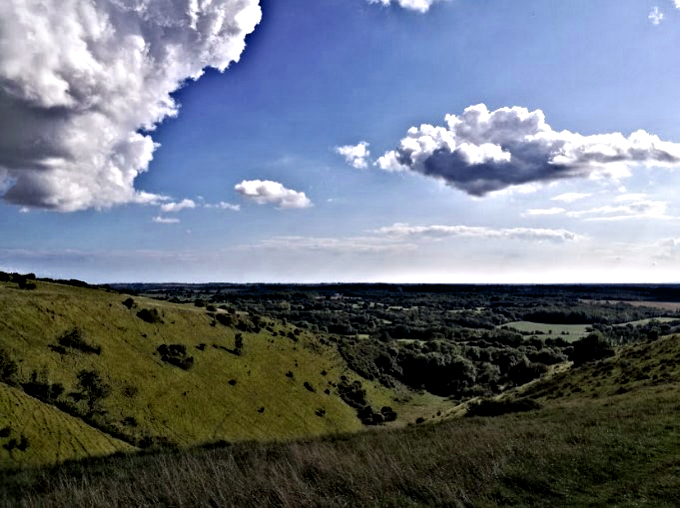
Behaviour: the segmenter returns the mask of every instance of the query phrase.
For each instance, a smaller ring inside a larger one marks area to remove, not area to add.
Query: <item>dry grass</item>
[[[644,397],[628,394],[607,400],[593,400],[559,405],[536,412],[493,418],[471,418],[390,431],[379,431],[350,436],[273,444],[243,443],[222,448],[170,451],[70,463],[58,468],[4,474],[1,506],[266,506],[289,507],[320,506],[642,506],[678,506],[680,499],[680,427],[677,385],[646,393]]]

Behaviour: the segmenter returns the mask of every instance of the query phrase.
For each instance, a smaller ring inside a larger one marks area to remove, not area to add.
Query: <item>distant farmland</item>
[[[590,325],[582,324],[550,324],[525,321],[515,321],[517,322],[506,323],[497,328],[512,328],[520,332],[538,335],[546,335],[553,338],[559,337],[569,341],[577,340],[586,334]]]

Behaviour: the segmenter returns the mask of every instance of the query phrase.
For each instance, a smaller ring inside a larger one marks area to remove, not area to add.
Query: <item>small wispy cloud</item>
[[[241,206],[237,204],[227,203],[229,202],[220,201],[219,203],[211,204],[205,204],[205,208],[213,209],[217,209],[228,210],[237,212],[240,211]]]
[[[664,18],[664,14],[660,10],[659,6],[654,6],[649,13],[648,18],[653,25],[658,26]],[[675,4],[678,8],[678,1],[676,0]]]
[[[375,231],[377,233],[397,237],[424,237],[435,238],[460,237],[486,239],[512,239],[516,240],[553,241],[562,242],[580,240],[582,236],[567,230],[561,229],[526,228],[496,228],[476,226],[456,225],[438,225],[414,226],[404,223],[396,223],[391,226],[382,227]]]
[[[152,222],[162,224],[176,224],[180,222],[180,220],[176,218],[166,217],[160,216],[156,216],[152,218]]]
[[[285,186],[278,182],[267,180],[245,180],[235,186],[234,189],[245,198],[252,200],[260,205],[271,204],[283,209],[306,208],[312,206],[311,200],[302,192],[286,188]]]
[[[618,204],[613,205],[609,205],[578,211],[572,211],[567,213],[567,217],[582,218],[591,221],[615,221],[637,219],[649,219],[666,220],[674,218],[667,214],[667,203],[662,201],[657,201],[645,199],[638,199],[637,195],[631,196],[620,196],[614,201]]]
[[[428,11],[431,6],[436,2],[441,0],[368,0],[369,3],[374,4],[378,3],[384,6],[388,6],[392,4],[398,5],[404,9],[411,10],[423,13]]]
[[[553,208],[541,209],[530,209],[523,213],[522,216],[545,216],[556,215],[565,213],[566,209],[557,207],[551,207]]]
[[[344,157],[347,164],[357,169],[364,169],[368,167],[368,159],[370,156],[370,152],[368,149],[369,143],[362,141],[356,145],[337,146],[334,151]]]
[[[192,209],[197,207],[197,204],[193,200],[189,199],[184,199],[179,202],[171,202],[163,204],[160,207],[161,211],[167,213],[173,213],[178,212],[184,209]]]
[[[567,203],[571,203],[591,196],[592,194],[571,192],[572,193],[565,193],[552,198],[550,200],[563,202]]]

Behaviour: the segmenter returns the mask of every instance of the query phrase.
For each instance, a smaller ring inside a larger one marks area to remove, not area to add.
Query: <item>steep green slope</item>
[[[342,400],[337,391],[344,375],[348,383],[358,379],[346,366],[333,343],[285,324],[264,320],[259,329],[253,327],[247,316],[231,316],[232,324],[252,331],[242,331],[216,322],[217,313],[202,308],[138,298],[124,306],[126,296],[111,292],[39,282],[35,290],[19,290],[14,284],[0,283],[0,345],[19,365],[19,381],[25,384],[33,378],[44,387],[57,383],[64,386],[64,392],[49,402],[72,414],[78,414],[89,423],[136,445],[147,445],[156,441],[185,445],[218,440],[285,439],[360,430],[362,426],[355,410]],[[447,402],[437,397],[416,394],[403,389],[393,390],[362,380],[368,401],[375,408],[390,406],[403,416],[396,422],[406,423],[405,416],[412,420],[425,411],[447,406]],[[102,382],[110,387],[108,396],[91,405],[82,399],[84,392],[76,375],[83,370],[96,372]],[[182,345],[186,351],[182,359],[194,358],[187,370],[163,360],[158,348],[163,345]],[[86,347],[74,347],[64,338],[75,329],[77,339]],[[243,345],[237,352],[237,334],[241,334]],[[16,421],[20,416],[11,412],[8,419]]]
[[[112,437],[53,407],[28,396],[20,390],[0,383],[0,464],[15,466],[26,464],[47,464],[62,461],[121,452],[134,451],[133,447],[126,443]]]

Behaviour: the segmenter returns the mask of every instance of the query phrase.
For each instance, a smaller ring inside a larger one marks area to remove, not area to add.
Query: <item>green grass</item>
[[[666,317],[657,317],[655,318],[650,318],[633,321],[628,322],[617,325],[618,326],[625,326],[629,325],[636,326],[643,326],[648,324],[652,322],[665,323],[673,322],[679,320],[678,318]]]
[[[334,344],[326,343],[307,332],[301,332],[297,342],[280,335],[274,336],[264,329],[259,334],[243,333],[244,345],[242,354],[238,356],[226,351],[233,348],[237,330],[217,324],[211,327],[213,321],[204,308],[135,297],[136,306],[130,309],[121,304],[128,296],[108,292],[39,282],[37,290],[25,291],[0,283],[0,344],[20,364],[20,378],[27,379],[33,370],[47,370],[50,381],[63,383],[66,393],[76,390],[76,373],[82,369],[96,369],[112,388],[112,394],[102,402],[106,420],[133,442],[144,436],[161,436],[179,445],[193,445],[209,441],[278,440],[358,431],[363,428],[354,410],[341,400],[333,386],[344,375],[353,380],[358,378],[345,364]],[[369,401],[375,407],[390,406],[403,415],[395,425],[404,425],[432,407],[447,403],[442,399],[419,394],[403,389],[389,390],[377,384],[362,380],[369,394]],[[101,347],[100,355],[71,351],[66,356],[53,351],[47,346],[56,344],[59,336],[76,326],[90,343]],[[186,371],[163,362],[156,350],[162,344],[184,344],[195,365]],[[164,323],[149,324],[135,315],[142,308],[157,309]],[[294,327],[267,320],[277,332],[293,331]],[[16,465],[11,457],[0,455],[0,467]],[[14,425],[22,416],[11,407],[8,418]],[[124,425],[125,418],[134,418],[138,426]],[[45,450],[44,456],[57,456],[50,450]],[[305,381],[313,387],[313,392],[304,387]],[[205,343],[203,351],[195,347]]]
[[[367,432],[359,434],[275,444],[244,443],[212,450],[192,449],[72,463],[55,469],[38,469],[7,473],[0,479],[6,488],[0,492],[0,505],[45,506],[276,506],[291,507],[326,506],[469,506],[482,508],[499,506],[630,507],[676,507],[680,502],[680,434],[678,378],[674,377],[659,385],[640,385],[625,394],[599,398],[581,396],[563,400],[546,400],[542,410],[493,418],[461,418],[403,429]],[[577,369],[580,376],[591,368]]]
[[[546,335],[540,335],[541,337],[552,338],[562,338],[568,341],[575,341],[587,334],[587,328],[591,325],[586,325],[576,324],[572,325],[552,324],[538,323],[526,321],[517,321],[500,325],[499,328],[513,328],[521,332],[530,332],[528,333],[541,332]]]
[[[0,438],[0,444],[5,445],[12,439],[20,440],[21,435],[28,439],[28,447],[23,451],[16,449],[10,451],[0,446],[0,464],[24,465],[29,464],[48,464],[62,461],[109,454],[116,452],[133,451],[133,447],[85,424],[80,419],[72,417],[53,407],[28,396],[19,389],[0,384],[0,429],[10,428],[8,437]]]
[[[2,455],[6,469],[0,471],[0,506],[296,506],[470,506],[675,507],[680,505],[680,337],[670,337],[617,349],[616,356],[575,368],[565,364],[555,367],[548,376],[499,397],[533,399],[541,409],[491,418],[432,418],[434,410],[451,415],[449,401],[400,388],[392,390],[364,382],[373,406],[391,405],[399,410],[401,426],[363,432],[353,412],[333,393],[323,394],[323,385],[349,372],[334,348],[303,332],[298,342],[268,334],[246,334],[242,357],[211,347],[212,342],[232,348],[234,329],[212,325],[204,309],[136,298],[138,308],[157,307],[165,323],[150,326],[121,305],[122,295],[41,283],[35,292],[19,292],[0,286],[0,335],[3,347],[21,361],[22,375],[35,368],[48,367],[52,379],[73,388],[75,370],[95,366],[114,388],[104,405],[109,417],[135,416],[143,429],[168,435],[182,445],[225,438],[233,444],[213,448],[188,447],[67,462],[57,467],[35,467],[49,462],[132,449],[11,387],[0,385],[0,428],[9,424],[17,434],[25,433],[31,444],[22,460]],[[77,352],[62,357],[46,348],[58,335],[77,323],[90,343],[103,347],[100,355]],[[188,372],[163,363],[153,352],[160,343],[185,343],[196,360]],[[125,384],[138,386],[136,397],[124,396]],[[431,423],[403,427],[421,414]],[[313,413],[322,403],[327,412],[323,419]],[[314,393],[302,387],[305,380],[315,387]],[[194,348],[200,342],[210,345],[202,352]],[[54,442],[64,443],[57,457]]]

